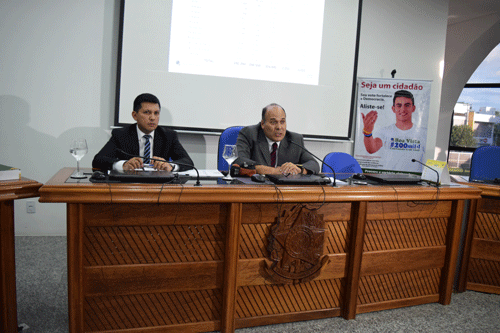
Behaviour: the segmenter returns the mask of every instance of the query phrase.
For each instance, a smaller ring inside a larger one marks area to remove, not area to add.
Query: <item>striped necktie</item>
[[[151,145],[150,141],[151,135],[145,135],[143,136],[146,141],[145,140],[144,158],[143,162],[144,164],[148,164],[150,163],[151,149]]]

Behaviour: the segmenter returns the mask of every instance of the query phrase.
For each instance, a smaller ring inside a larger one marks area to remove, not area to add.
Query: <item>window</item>
[[[449,147],[448,166],[451,174],[457,174],[468,175],[470,170],[470,161],[472,154],[476,148],[483,146],[500,145],[500,44],[494,48],[472,75],[462,92],[454,109]]]

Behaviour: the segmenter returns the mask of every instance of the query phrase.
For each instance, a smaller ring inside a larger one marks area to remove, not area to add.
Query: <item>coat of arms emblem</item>
[[[310,210],[303,206],[297,205],[290,210],[284,211],[281,217],[278,217],[271,227],[268,239],[268,261],[265,261],[263,269],[265,277],[275,283],[288,284],[293,284],[310,281],[320,273],[321,269],[328,260],[327,256],[323,255],[323,249],[325,230],[324,226],[323,215],[319,215],[315,210]]]

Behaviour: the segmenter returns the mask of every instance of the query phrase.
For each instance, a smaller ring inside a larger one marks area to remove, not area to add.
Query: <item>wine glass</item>
[[[223,157],[227,162],[229,166],[227,176],[226,176],[221,179],[226,180],[232,180],[233,178],[230,174],[231,165],[237,158],[237,150],[236,145],[225,145],[224,148],[223,153]]]
[[[72,178],[80,179],[87,178],[80,170],[79,166],[79,162],[82,158],[88,151],[88,148],[87,143],[85,139],[79,138],[81,139],[77,139],[73,140],[70,146],[70,153],[74,156],[77,161],[77,168],[76,172],[71,175],[71,179]]]

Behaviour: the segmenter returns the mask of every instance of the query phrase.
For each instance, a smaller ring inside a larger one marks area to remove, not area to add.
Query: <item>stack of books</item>
[[[19,180],[21,177],[21,170],[17,168],[12,167],[0,164],[0,181],[7,180]]]

